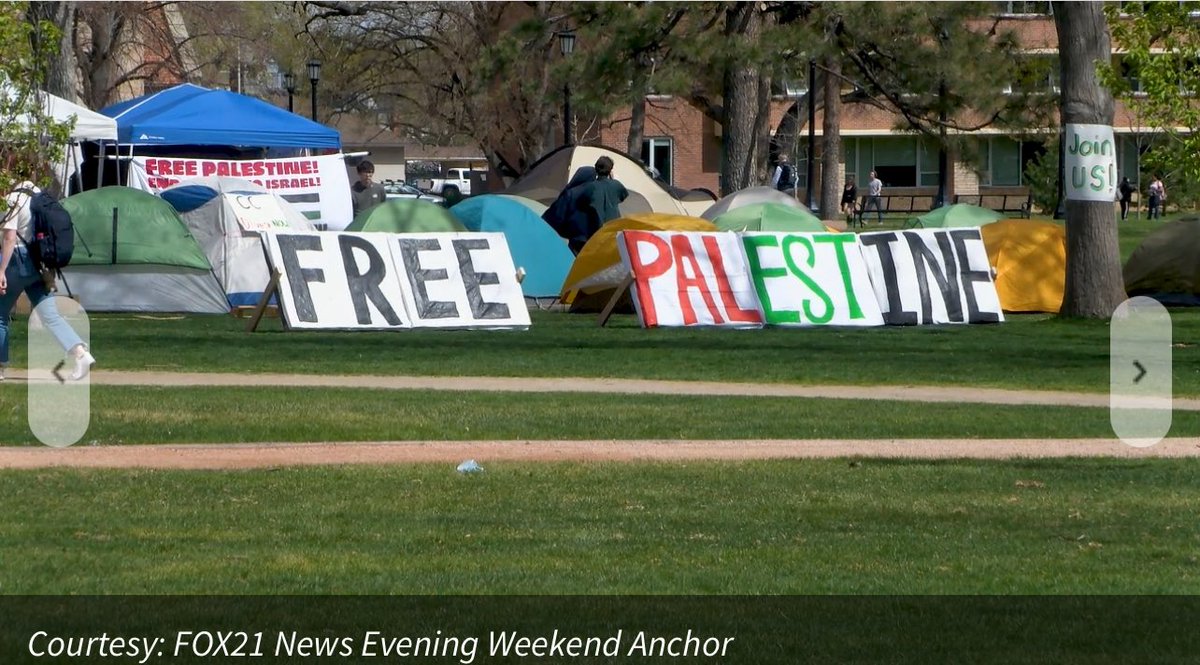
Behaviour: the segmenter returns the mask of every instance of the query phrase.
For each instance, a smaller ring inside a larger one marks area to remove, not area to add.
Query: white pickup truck
[[[432,179],[429,189],[431,193],[445,196],[448,189],[452,189],[456,188],[461,195],[466,196],[471,196],[471,182],[472,170],[465,168],[451,168],[446,170],[444,177]]]

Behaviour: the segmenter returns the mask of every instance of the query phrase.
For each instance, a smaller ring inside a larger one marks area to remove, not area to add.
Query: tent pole
[[[98,141],[98,166],[96,187],[98,188],[103,187],[104,164],[106,160],[107,141]]]
[[[112,224],[112,229],[111,252],[110,261],[113,266],[117,263],[118,228],[118,207],[113,207]]]

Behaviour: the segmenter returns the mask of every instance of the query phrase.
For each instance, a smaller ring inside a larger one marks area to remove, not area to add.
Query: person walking
[[[855,211],[857,196],[857,188],[854,175],[848,175],[843,191],[841,201],[841,208],[843,213],[849,215],[853,215]]]
[[[1148,219],[1161,218],[1162,211],[1165,207],[1166,196],[1165,187],[1158,175],[1155,175],[1149,187]]]
[[[883,184],[879,179],[875,171],[871,171],[868,184],[867,201],[864,206],[863,215],[873,207],[877,211],[878,224],[883,225],[883,215],[881,201]]]
[[[1121,217],[1122,222],[1128,218],[1128,211],[1131,200],[1132,194],[1135,189],[1127,177],[1123,177],[1118,189]]]
[[[18,185],[5,199],[7,205],[0,227],[0,381],[4,381],[9,361],[9,333],[12,311],[20,294],[25,293],[30,303],[46,327],[75,363],[70,379],[77,381],[87,376],[95,361],[87,346],[66,320],[61,317],[51,296],[52,280],[47,280],[30,255],[29,246],[33,241],[33,216],[31,210],[33,195],[42,191],[27,179]]]
[[[596,180],[596,169],[592,166],[583,166],[576,171],[567,185],[541,216],[560,236],[568,241],[568,246],[574,255],[578,255],[589,238],[588,231],[589,224],[587,214],[578,204],[579,199],[583,192],[585,186]]]
[[[591,237],[603,224],[621,217],[619,206],[628,196],[628,191],[621,182],[612,177],[613,160],[607,156],[601,156],[595,164],[596,180],[586,184],[579,195],[578,207],[586,213],[588,221],[587,238]]]
[[[782,153],[777,157],[777,165],[773,172],[771,183],[772,187],[780,191],[789,191],[795,186],[794,171],[790,164],[786,154]]]

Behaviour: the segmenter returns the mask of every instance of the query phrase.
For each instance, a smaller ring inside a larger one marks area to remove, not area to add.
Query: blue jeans
[[[0,298],[0,363],[8,364],[9,360],[9,336],[10,314],[21,292],[26,294],[32,307],[36,307],[45,300],[51,297],[24,246],[19,244],[15,248],[6,272],[7,282],[7,290]],[[66,352],[83,342],[79,336],[59,314],[53,300],[38,310],[39,316]]]

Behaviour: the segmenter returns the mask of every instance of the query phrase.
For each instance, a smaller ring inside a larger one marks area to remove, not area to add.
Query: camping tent
[[[700,216],[711,221],[727,212],[746,206],[764,203],[774,203],[799,208],[803,206],[795,197],[770,187],[751,187],[734,192],[722,198],[705,210]]]
[[[1200,216],[1188,216],[1165,224],[1148,235],[1130,256],[1124,267],[1125,288],[1130,296],[1147,295],[1171,304],[1200,305]]]
[[[719,230],[709,221],[694,217],[656,213],[643,213],[628,216],[606,223],[582,248],[563,283],[561,295],[564,302],[571,303],[573,311],[594,311],[600,309],[627,274],[622,264],[617,244],[617,233],[626,230],[666,231],[683,232],[714,232]]]
[[[498,196],[523,204],[540,217],[548,209],[548,205],[542,203],[538,201],[521,196],[509,194],[498,194]]]
[[[524,296],[536,298],[556,296],[574,260],[574,256],[565,243],[546,222],[524,205],[505,197],[496,195],[483,195],[466,199],[449,210],[471,231],[500,232],[504,234],[515,265],[524,269],[526,273],[521,285]]]
[[[1066,235],[1063,227],[1052,223],[1013,219],[987,224],[980,228],[990,264],[995,270],[995,285],[1001,306],[1005,311],[1022,312],[1059,312],[1063,298],[1066,269]]]
[[[194,238],[170,204],[151,194],[125,187],[106,187],[81,193],[64,199],[62,205],[71,214],[76,233],[75,249],[70,266],[63,271],[66,288],[90,311],[138,311],[220,313],[229,311],[225,296],[208,260]]]
[[[116,141],[118,133],[116,121],[65,99],[39,90],[37,94],[44,113],[55,123],[72,122],[72,128],[69,137],[73,145],[69,146],[62,160],[54,165],[54,172],[64,185],[68,182],[72,172],[78,169],[82,159],[82,152],[77,144],[81,141]],[[14,94],[11,86],[0,83],[0,96],[10,98]],[[30,118],[25,114],[19,114],[14,119],[15,123],[28,124]]]
[[[118,122],[119,141],[123,144],[156,146],[179,145],[211,145],[303,148],[339,148],[341,135],[335,130],[255,98],[225,90],[210,89],[186,83],[165,90],[104,108],[100,112]]]
[[[630,199],[621,204],[621,212],[625,215],[641,212],[653,212],[695,216],[712,206],[715,198],[702,190],[691,190],[679,198],[666,187],[648,174],[640,162],[625,154],[608,148],[591,146],[563,146],[549,153],[534,163],[524,175],[505,190],[504,194],[513,194],[536,200],[546,205],[551,205],[578,169],[585,166],[593,166],[599,157],[608,155],[614,162],[613,177],[621,182],[630,193]]]
[[[307,218],[281,197],[251,182],[239,179],[211,177],[184,181],[163,191],[160,196],[176,210],[210,262],[231,306],[255,305],[270,278],[260,235],[262,230],[285,230],[310,231],[315,229]]]
[[[824,232],[828,230],[822,221],[805,209],[776,203],[758,203],[737,208],[724,213],[712,220],[720,230],[730,231]]]
[[[434,232],[462,232],[468,229],[451,213],[439,205],[419,199],[392,199],[359,214],[350,225],[345,228],[345,232],[382,232],[403,233]]]
[[[969,204],[954,204],[947,206],[943,206],[923,215],[908,219],[908,225],[926,228],[980,227],[1004,218],[1004,215],[992,210]]]

